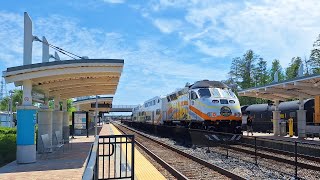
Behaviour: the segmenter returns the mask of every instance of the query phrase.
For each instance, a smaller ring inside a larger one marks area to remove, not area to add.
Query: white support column
[[[61,136],[63,132],[62,128],[63,120],[63,111],[60,110],[60,96],[55,96],[54,99],[54,110],[52,115],[53,119],[52,126],[52,144],[55,145],[59,142],[58,141],[55,135],[56,131],[59,131],[61,134]]]
[[[279,100],[276,100],[275,103],[275,110],[273,112],[273,128],[274,136],[276,136],[280,135],[280,117],[279,104]]]
[[[42,153],[43,151],[43,143],[41,139],[41,135],[48,134],[49,138],[49,144],[52,145],[52,125],[53,127],[52,118],[52,113],[53,113],[51,109],[45,109],[43,108],[38,111],[38,142],[37,140],[38,146],[38,150],[37,148],[38,153]]]
[[[31,163],[36,162],[36,156],[35,133],[35,129],[37,108],[32,105],[32,94],[31,96],[32,88],[32,80],[24,80],[23,83],[23,93],[22,106],[17,107],[17,122],[18,120],[17,129],[17,148],[16,155],[17,163]],[[32,32],[32,22],[30,18],[26,12],[24,14],[24,35],[23,58],[23,65],[32,64],[32,43],[34,39]]]
[[[57,52],[55,52],[55,56],[53,57],[55,57],[55,61],[60,61],[60,58]]]
[[[33,64],[32,63],[32,43],[34,39],[34,36],[32,34],[32,23],[31,19],[27,13],[25,11],[24,13],[24,40],[23,57],[23,65]]]
[[[49,48],[48,44],[47,46],[48,42],[44,36],[42,38],[43,43],[42,44],[42,60],[43,64],[45,62],[49,62],[50,55],[49,54]]]
[[[67,109],[67,99],[66,99],[61,102],[63,102],[62,106],[63,116],[63,122],[62,126],[63,124],[62,131],[63,131],[62,136],[64,140],[64,141],[68,143],[69,141],[70,130],[69,127],[69,115]]]
[[[24,81],[23,82],[23,98],[22,102],[23,100],[22,105],[25,106],[32,106],[32,93],[31,95],[32,89],[32,81],[30,80],[26,80]]]
[[[306,136],[306,110],[304,110],[304,101],[302,97],[299,97],[299,110],[297,110],[297,121],[298,125],[297,123],[298,134],[298,138],[305,138]]]

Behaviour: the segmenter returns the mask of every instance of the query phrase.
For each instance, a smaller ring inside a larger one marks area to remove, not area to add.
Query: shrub
[[[2,127],[0,127],[0,134],[16,134],[16,128]]]
[[[0,166],[1,166],[5,164],[15,160],[16,158],[16,134],[0,134]]]

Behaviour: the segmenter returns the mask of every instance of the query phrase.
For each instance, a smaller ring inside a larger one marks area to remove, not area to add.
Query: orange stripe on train
[[[242,118],[241,117],[237,117],[233,115],[227,116],[229,117],[222,116],[220,115],[215,117],[211,117],[206,114],[202,112],[196,108],[192,106],[189,106],[189,109],[202,118],[202,119],[207,120],[242,120]]]

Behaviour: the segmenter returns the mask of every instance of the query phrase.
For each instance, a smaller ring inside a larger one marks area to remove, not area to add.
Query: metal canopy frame
[[[288,80],[280,82],[275,82],[267,85],[250,88],[239,91],[238,94],[240,96],[254,97],[259,98],[273,100],[280,100],[284,101],[288,99],[301,98],[312,98],[320,95],[320,74],[315,74],[317,75],[311,75]]]

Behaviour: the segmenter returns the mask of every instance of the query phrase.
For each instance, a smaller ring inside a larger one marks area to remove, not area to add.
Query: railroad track
[[[254,147],[247,145],[247,147],[244,145],[232,145],[228,147],[235,151],[244,153],[252,155],[256,155],[263,158],[269,159],[288,164],[293,165],[295,165],[295,161],[289,159],[294,159],[294,155],[291,154],[293,153],[286,153],[279,151],[277,151],[273,150],[271,154],[271,152],[266,152],[268,151],[267,149],[263,149],[259,147],[259,152],[255,153]],[[313,170],[320,171],[319,160],[318,158],[309,157],[301,155],[300,154],[299,158],[305,158],[302,160],[303,159],[298,160],[301,162],[297,162],[297,166],[301,168],[304,168]]]
[[[117,128],[125,134],[131,133],[135,135],[136,144],[146,152],[150,156],[153,158],[174,176],[178,179],[239,179],[244,180],[244,178],[233,173],[229,171],[207,162],[194,156],[188,154],[171,146],[159,141],[149,137],[137,131],[119,124],[114,124]]]

